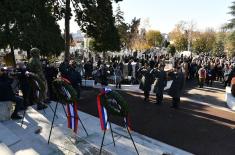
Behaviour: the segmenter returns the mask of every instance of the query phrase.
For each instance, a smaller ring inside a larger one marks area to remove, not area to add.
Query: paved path
[[[212,87],[204,86],[204,88],[199,88],[197,85],[196,81],[187,81],[184,90],[181,100],[186,101],[188,101],[200,104],[209,106],[223,110],[227,111],[231,111],[231,109],[229,109],[225,101],[225,88],[223,88],[221,83],[217,82],[214,82],[214,86]],[[143,91],[139,89],[139,85],[122,85],[122,89],[116,89],[114,85],[110,83],[109,87],[116,90],[132,92],[137,92],[142,93]],[[166,90],[164,93],[164,98],[170,98],[169,94],[168,96]],[[156,95],[151,90],[150,94],[154,96]],[[94,87],[96,88],[100,88],[102,86],[98,85]]]
[[[49,134],[50,126],[53,115],[52,111],[48,108],[45,113],[42,110],[40,113],[30,107],[27,111],[27,113],[23,127],[19,126],[20,121],[7,121],[0,124],[0,139],[2,135],[2,137],[3,141],[15,154],[20,155],[24,155],[28,153],[30,155],[36,155],[40,154],[47,155],[64,154],[75,155],[94,155],[99,153],[99,149],[101,142],[103,133],[100,128],[100,123],[98,118],[80,111],[79,110],[79,115],[85,126],[89,134],[87,137],[79,122],[79,130],[77,136],[67,128],[67,120],[61,105],[60,104],[57,113],[58,118],[55,119],[55,126],[52,133],[50,145],[47,144],[48,134]],[[161,155],[165,153],[175,155],[191,155],[191,154],[180,149],[171,146],[156,140],[143,135],[136,132],[132,132],[133,139],[134,139],[138,150],[141,155]],[[104,150],[102,155],[117,155],[121,154],[130,155],[136,155],[133,145],[126,131],[121,127],[115,124],[111,124],[115,133],[114,135],[116,147],[113,146],[110,130],[108,130],[105,138],[104,145]],[[0,154],[2,155],[4,150],[1,144],[0,147]],[[41,128],[41,132],[35,135],[35,131]],[[55,103],[51,103],[52,107],[55,108]],[[5,132],[12,133],[3,135]],[[7,129],[7,131],[3,131],[2,129]],[[10,140],[15,139],[14,142]]]
[[[122,89],[120,92],[128,102],[131,110],[131,115],[134,131],[152,138],[193,153],[203,155],[217,154],[234,155],[235,153],[235,113],[226,107],[223,98],[223,89],[219,88],[215,88],[213,93],[208,91],[209,87],[205,87],[202,91],[196,88],[192,89],[188,89],[185,91],[190,91],[191,95],[201,92],[199,96],[205,96],[204,100],[199,98],[194,98],[190,95],[184,94],[180,110],[174,110],[170,108],[171,104],[171,98],[166,94],[164,98],[164,104],[161,106],[157,106],[153,104],[155,101],[155,95],[150,95],[150,102],[148,103],[143,102],[143,93],[139,90],[137,85],[133,86],[123,85]],[[98,90],[90,89],[92,90],[84,90],[82,94],[81,103],[79,109],[95,116],[98,116],[95,96],[98,92]],[[112,121],[120,125],[122,125],[121,121],[114,117]],[[208,96],[212,96],[210,100],[206,100],[206,92]]]

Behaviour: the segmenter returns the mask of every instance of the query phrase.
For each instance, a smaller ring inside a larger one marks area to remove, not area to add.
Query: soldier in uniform
[[[152,82],[152,77],[151,70],[148,64],[146,62],[145,65],[143,67],[140,71],[142,76],[140,84],[140,87],[139,88],[144,91],[144,97],[145,95],[144,101],[148,101],[147,102],[149,101],[149,96],[151,88]]]
[[[166,86],[167,82],[167,76],[165,71],[164,70],[165,65],[163,63],[159,64],[159,66],[157,72],[155,73],[156,79],[154,89],[156,90],[154,90],[156,93],[156,104],[158,105],[162,104],[163,96],[164,87]]]
[[[40,88],[39,102],[37,104],[37,109],[40,110],[47,108],[47,107],[43,102],[47,97],[47,82],[45,77],[44,74],[42,66],[40,59],[40,50],[37,48],[32,48],[30,52],[31,56],[30,60],[29,61],[28,67],[29,71],[33,73],[38,77],[38,81]],[[34,95],[29,95],[32,96]]]

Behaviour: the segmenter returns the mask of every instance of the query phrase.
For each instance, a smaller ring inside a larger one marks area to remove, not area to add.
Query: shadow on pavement
[[[151,95],[149,104],[144,102],[142,93],[128,92],[120,92],[129,104],[132,125],[132,129],[137,132],[168,144],[185,150],[193,153],[202,155],[207,154],[218,154],[235,155],[235,117],[234,113],[224,111],[202,105],[186,102],[182,102],[180,110],[175,110],[171,108],[171,99],[164,99],[164,104],[161,106],[154,105],[155,97]],[[98,93],[97,89],[87,91],[83,91],[82,94],[83,98],[80,100],[79,109],[92,115],[98,117],[98,114],[96,100],[96,96]],[[111,121],[119,125],[123,126],[122,120],[112,117],[111,116]]]

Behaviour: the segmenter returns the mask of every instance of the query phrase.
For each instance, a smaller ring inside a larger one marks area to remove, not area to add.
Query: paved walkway
[[[36,155],[41,154],[45,155],[64,154],[74,155],[77,154],[82,154],[91,155],[98,154],[103,132],[101,131],[100,126],[99,120],[98,118],[80,111],[79,110],[79,115],[85,126],[89,134],[87,137],[79,122],[79,131],[77,136],[71,130],[67,128],[67,121],[63,110],[61,105],[60,105],[57,112],[58,117],[55,121],[55,126],[52,133],[50,145],[47,145],[47,141],[49,133],[50,126],[53,115],[52,111],[48,108],[44,113],[43,111],[39,113],[31,107],[27,110],[27,115],[22,129],[20,126],[20,122],[8,121],[0,123],[0,137],[3,141],[15,154],[20,155],[24,155],[27,153],[30,155]],[[132,132],[133,138],[134,139],[140,155],[161,155],[165,153],[175,155],[191,155],[189,153],[143,135],[136,132]],[[113,145],[111,136],[110,131],[107,132],[104,143],[105,144],[104,149],[102,155],[110,155],[112,154],[117,155],[121,154],[130,155],[135,155],[136,153],[133,146],[131,141],[128,137],[127,132],[121,127],[117,125],[113,124],[114,134],[116,144],[116,148]],[[38,134],[34,134],[36,130],[41,130]],[[55,108],[55,103],[51,103],[52,107]],[[2,155],[1,151],[4,151],[0,149],[0,154]],[[5,131],[9,133],[3,132]]]
[[[186,83],[186,87],[183,94],[181,98],[182,101],[188,101],[200,104],[209,106],[223,110],[227,111],[231,111],[233,110],[229,109],[225,101],[225,88],[223,88],[219,82],[215,82],[213,87],[204,86],[204,88],[199,88],[196,83],[195,81],[187,81]],[[108,88],[109,87],[115,90],[143,93],[143,91],[139,89],[139,85],[122,85],[122,89],[116,89],[114,84],[109,84]],[[167,95],[167,91],[165,91],[164,96],[164,98],[171,98],[169,97],[171,96]],[[101,88],[101,86],[99,85],[97,85],[93,88]],[[152,90],[150,93],[150,94],[155,96],[155,95]],[[168,85],[170,85],[170,82],[168,82]],[[167,86],[168,88],[170,87],[168,86]]]
[[[219,97],[218,92],[223,96],[224,89],[218,88],[214,88],[206,87],[199,91],[196,87],[188,89],[188,87],[185,92],[190,91],[191,95],[184,94],[184,97],[182,97],[181,108],[180,110],[174,110],[170,108],[171,104],[171,98],[166,94],[164,97],[164,104],[161,106],[154,105],[156,99],[154,94],[151,95],[149,104],[143,101],[143,92],[138,89],[138,85],[130,86],[132,85],[123,85],[123,86],[120,92],[128,102],[130,107],[133,126],[133,130],[144,135],[182,149],[192,153],[203,155],[218,154],[235,155],[235,112],[226,107],[223,97]],[[98,90],[90,89],[92,90],[84,90],[80,103],[81,103],[79,108],[83,111],[98,117],[95,96],[98,92]],[[200,96],[204,96],[208,89],[214,89],[215,93],[207,94],[212,96],[210,102],[199,98],[197,100],[192,97],[193,93],[201,92]],[[112,121],[120,125],[121,125],[121,121],[113,117]],[[112,85],[109,86],[115,89]]]

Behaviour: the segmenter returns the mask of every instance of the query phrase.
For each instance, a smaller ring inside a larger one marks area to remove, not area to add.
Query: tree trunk
[[[106,52],[104,51],[102,52],[103,56],[103,60],[105,63],[106,57]]]
[[[68,60],[69,59],[70,51],[70,17],[71,11],[70,4],[70,0],[66,0],[66,4],[65,19],[65,55],[64,60]]]
[[[25,51],[27,52],[27,59],[28,61],[31,57],[30,54],[30,50]]]
[[[14,48],[12,44],[10,44],[11,53],[12,63],[13,67],[16,67],[16,62],[14,52]]]

